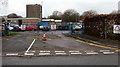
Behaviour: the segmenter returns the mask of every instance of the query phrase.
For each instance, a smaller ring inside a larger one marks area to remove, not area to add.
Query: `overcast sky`
[[[107,14],[112,12],[114,10],[118,10],[118,3],[120,0],[8,0],[8,7],[6,7],[7,9],[8,10],[4,9],[3,8],[4,4],[3,6],[0,5],[1,10],[0,11],[0,15],[6,15],[11,13],[15,13],[24,17],[26,16],[26,4],[41,4],[42,1],[43,3],[43,17],[47,17],[47,16],[52,14],[53,11],[57,10],[63,12],[67,9],[74,9],[81,14],[85,11],[90,10],[96,10],[98,13],[103,14],[107,13]]]

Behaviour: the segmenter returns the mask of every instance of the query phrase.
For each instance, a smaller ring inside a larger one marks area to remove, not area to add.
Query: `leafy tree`
[[[78,22],[79,21],[79,17],[80,17],[79,13],[73,9],[69,9],[65,11],[62,16],[62,20],[65,22]]]

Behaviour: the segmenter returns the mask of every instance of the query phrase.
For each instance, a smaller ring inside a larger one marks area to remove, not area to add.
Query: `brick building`
[[[29,25],[35,25],[40,21],[42,20],[39,18],[9,18],[5,20],[10,20],[11,24],[18,24],[21,19],[22,23],[22,24]]]
[[[42,6],[39,4],[32,4],[30,5],[26,5],[26,17],[29,18],[42,18]]]

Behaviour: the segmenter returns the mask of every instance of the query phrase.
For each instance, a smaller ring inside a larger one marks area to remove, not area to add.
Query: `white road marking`
[[[7,53],[6,56],[14,56],[18,55],[18,53]]]
[[[92,51],[84,51],[87,52],[95,52],[91,50]]]
[[[54,51],[59,53],[60,52],[66,52],[64,51]]]
[[[120,50],[116,50],[116,52],[119,52]]]
[[[27,52],[31,52],[35,53],[34,49],[33,51],[31,50]]]
[[[26,53],[23,55],[32,56],[35,54],[33,53]]]
[[[39,51],[42,52],[51,52],[49,51]]]
[[[36,41],[35,38],[27,50],[26,53],[28,53],[28,52],[35,42]]]
[[[98,54],[98,52],[88,52],[85,54],[90,55]]]
[[[111,50],[100,50],[100,52],[109,52]]]
[[[78,55],[83,53],[70,53],[73,55]]]
[[[0,57],[2,54],[3,53],[0,53]]]
[[[39,53],[39,55],[50,55],[50,53]]]
[[[116,52],[103,52],[103,54],[114,54]]]
[[[68,51],[71,52],[81,52],[79,51]]]
[[[66,55],[66,53],[56,53],[56,55]]]

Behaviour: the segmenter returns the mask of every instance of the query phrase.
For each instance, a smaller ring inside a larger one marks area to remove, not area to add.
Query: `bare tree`
[[[55,11],[51,14],[53,15],[48,16],[48,18],[53,19],[60,20],[62,16],[62,12],[58,11]]]
[[[10,14],[6,17],[11,18],[22,18],[22,16],[18,16],[17,14],[13,13],[11,14]]]
[[[80,14],[76,11],[73,9],[69,9],[67,10],[63,13],[62,20],[65,22],[78,22],[79,20]]]
[[[118,10],[114,10],[109,14],[118,14]]]
[[[82,16],[93,15],[97,15],[98,14],[97,11],[93,10],[88,10],[90,11],[85,11],[82,15]]]

